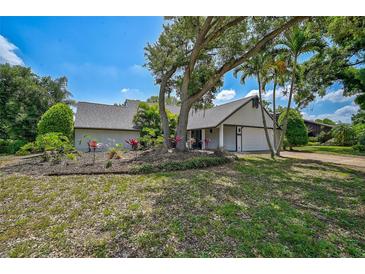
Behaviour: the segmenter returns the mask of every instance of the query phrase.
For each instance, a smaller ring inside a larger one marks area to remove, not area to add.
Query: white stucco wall
[[[226,120],[222,123],[226,124],[247,126],[252,126],[263,127],[263,124],[261,111],[260,106],[257,108],[253,108],[251,102],[247,104],[239,110]],[[265,116],[268,128],[269,127],[273,127],[273,122],[270,116],[265,112]]]
[[[224,137],[223,142],[224,140],[224,149],[228,151],[236,151],[236,127],[234,126],[224,126]]]
[[[88,149],[87,143],[89,139],[82,139],[86,135],[90,135],[92,138],[105,145],[103,150],[106,150],[111,147],[115,146],[115,144],[123,144],[125,148],[130,149],[130,146],[124,141],[133,138],[139,138],[139,132],[137,131],[110,130],[83,129],[79,129],[75,128],[75,146],[77,150],[83,151],[87,151]],[[82,141],[80,145],[80,140]]]
[[[217,128],[214,128],[210,129],[205,129],[206,138],[210,139],[212,141],[208,143],[207,149],[217,149],[219,145],[219,129]],[[213,132],[210,132],[211,131]]]

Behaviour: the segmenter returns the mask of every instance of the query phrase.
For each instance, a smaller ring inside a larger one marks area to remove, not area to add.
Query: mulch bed
[[[133,168],[143,164],[154,164],[152,165],[162,164],[168,162],[177,162],[182,161],[196,157],[207,156],[214,156],[213,152],[205,151],[194,151],[183,153],[179,153],[172,150],[168,152],[163,152],[156,149],[151,150],[132,152],[134,151],[124,152],[122,159],[108,159],[108,152],[97,152],[95,155],[95,163],[93,166],[93,153],[80,153],[80,156],[75,161],[64,158],[61,162],[56,164],[51,161],[47,162],[43,162],[41,155],[28,156],[22,157],[16,157],[15,160],[8,163],[0,168],[0,174],[20,174],[38,176],[46,175],[50,176],[65,175],[80,175],[103,174],[125,174],[132,173]],[[111,167],[105,168],[108,161],[112,163]]]

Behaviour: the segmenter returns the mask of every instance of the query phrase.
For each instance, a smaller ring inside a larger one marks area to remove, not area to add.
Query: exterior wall
[[[210,139],[210,141],[207,146],[206,148],[209,149],[217,149],[219,145],[219,129],[217,128],[212,128],[210,129],[205,129],[205,134],[207,139]],[[210,132],[211,131],[213,132]]]
[[[131,149],[131,147],[124,141],[131,138],[139,138],[139,131],[110,130],[88,129],[79,129],[75,128],[75,146],[77,150],[84,151],[88,151],[88,147],[87,144],[88,140],[82,138],[86,135],[90,135],[92,138],[105,145],[103,149],[104,150],[114,146],[119,143],[123,144],[124,148]],[[81,138],[82,140],[81,145],[80,142]]]
[[[236,127],[234,126],[224,126],[224,136],[223,140],[224,144],[224,149],[228,151],[236,151]]]
[[[252,107],[252,103],[250,102],[247,104],[222,123],[226,124],[235,125],[250,126],[263,127],[262,116],[260,106],[257,108]],[[267,126],[272,128],[273,126],[273,122],[270,116],[265,112],[266,122],[267,122]]]

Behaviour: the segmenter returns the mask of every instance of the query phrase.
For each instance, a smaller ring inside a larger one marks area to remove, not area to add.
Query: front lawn
[[[310,146],[294,147],[293,150],[297,151],[310,152],[330,154],[345,155],[365,156],[365,152],[361,152],[353,150],[352,147],[338,146],[333,146],[317,145],[313,145],[315,146]]]
[[[265,157],[248,156],[239,161],[211,169],[137,175],[70,176],[56,177],[0,176],[1,193],[0,238],[0,257],[194,257],[365,257],[365,183],[364,174],[353,170],[316,162],[291,159],[280,159],[273,161]]]

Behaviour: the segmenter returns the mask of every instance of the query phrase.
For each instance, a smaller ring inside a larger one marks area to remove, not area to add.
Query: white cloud
[[[121,91],[121,93],[130,93],[131,92],[136,93],[134,92],[139,92],[139,89],[129,88],[122,88]]]
[[[333,113],[328,113],[316,115],[305,113],[307,112],[302,112],[304,118],[310,120],[321,119],[328,118],[334,121],[338,122],[340,121],[344,123],[350,123],[351,121],[351,116],[356,113],[360,109],[358,108],[360,107],[353,103],[349,105],[347,105],[338,109]]]
[[[232,89],[228,89],[230,90],[223,90],[217,94],[216,99],[216,100],[223,101],[227,101],[233,99],[236,95],[236,91]]]
[[[263,92],[262,95],[263,99],[268,101],[272,101],[273,92],[272,88],[271,90],[266,90],[264,94]],[[286,99],[287,97],[287,95],[284,95],[283,90],[284,92],[284,89],[280,87],[281,88],[277,88],[276,93],[276,99]],[[258,95],[259,93],[259,91],[257,90],[251,90],[244,96],[247,97],[255,95]]]
[[[331,92],[327,93],[325,96],[317,98],[316,102],[324,102],[328,101],[330,102],[337,103],[344,102],[353,101],[356,96],[347,96],[349,97],[343,96],[343,89],[338,89],[338,90]]]
[[[133,73],[139,75],[149,74],[149,72],[144,66],[136,64],[135,64],[131,66],[130,65],[129,70]]]
[[[4,63],[8,63],[11,65],[24,65],[24,63],[22,59],[18,56],[17,56],[15,52],[18,48],[13,44],[7,40],[4,36],[0,35],[0,64]]]

